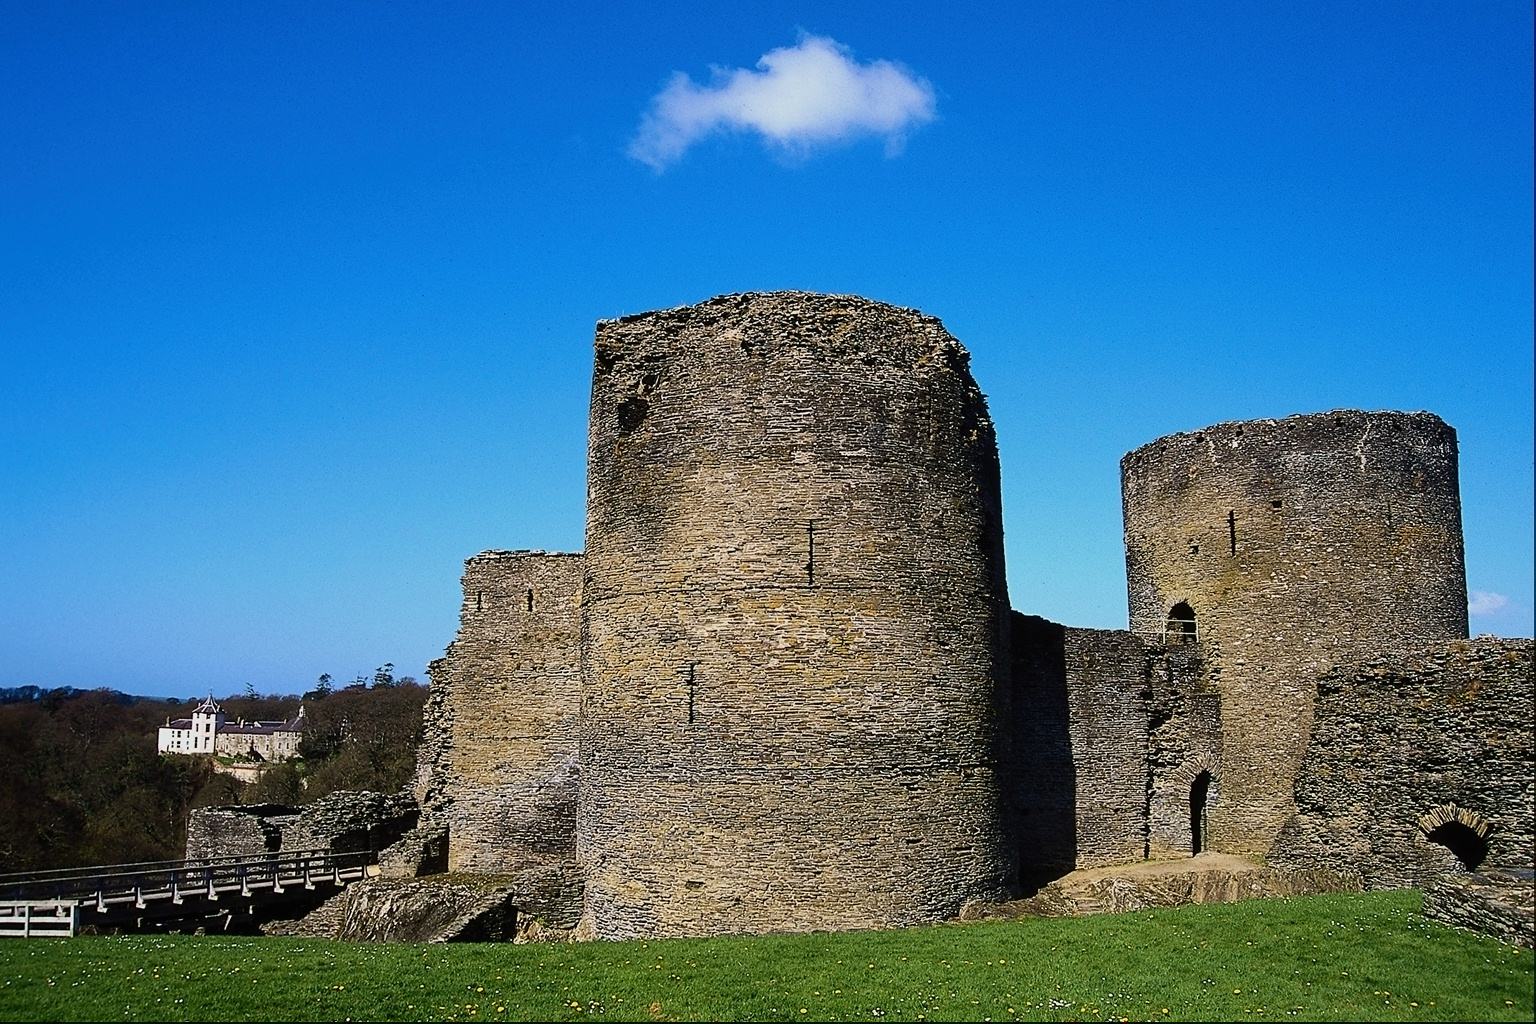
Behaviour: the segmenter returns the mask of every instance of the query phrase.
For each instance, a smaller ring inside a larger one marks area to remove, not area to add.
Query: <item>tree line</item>
[[[111,690],[0,688],[0,819],[8,825],[0,834],[0,873],[111,863],[176,859],[183,854],[187,816],[194,807],[261,802],[305,804],[339,789],[396,792],[411,781],[422,728],[421,711],[428,690],[408,677],[396,680],[386,665],[370,678],[333,688],[327,675],[304,695],[260,695],[252,689],[219,700],[229,719],[292,719],[303,703],[309,725],[300,746],[300,760],[277,764],[252,785],[214,771],[209,758],[157,754],[157,730],[168,719],[188,717],[196,702],[130,696]]]

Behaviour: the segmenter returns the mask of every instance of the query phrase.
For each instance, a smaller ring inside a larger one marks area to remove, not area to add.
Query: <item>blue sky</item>
[[[0,685],[103,686],[153,694],[304,690],[323,671],[345,679],[387,661],[418,677],[453,636],[461,560],[482,548],[581,548],[585,426],[594,321],[738,290],[780,288],[856,293],[937,314],[967,346],[999,427],[1012,603],[1070,624],[1122,628],[1126,616],[1118,486],[1119,456],[1160,435],[1223,421],[1347,407],[1433,410],[1459,430],[1469,587],[1482,595],[1472,631],[1532,635],[1533,229],[1531,5],[1522,3],[1358,4],[613,4],[0,4]],[[707,112],[667,150],[635,148],[679,71],[704,103],[768,53],[833,40],[852,68],[890,67],[929,96],[888,126],[766,138],[762,119]]]

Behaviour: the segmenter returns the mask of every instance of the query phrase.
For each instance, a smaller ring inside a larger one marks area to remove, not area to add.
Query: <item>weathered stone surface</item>
[[[999,809],[994,688],[1003,663],[1006,604],[996,446],[985,403],[967,368],[967,352],[932,317],[850,296],[758,292],[598,324],[589,436],[589,490],[584,607],[579,852],[587,874],[587,910],[600,937],[872,927],[942,920],[968,900],[1006,894],[1016,870]]]
[[[1532,869],[1533,820],[1536,816],[1533,734],[1532,640],[1479,639],[1445,643],[1406,658],[1380,658],[1332,669],[1320,678],[1309,747],[1295,784],[1297,812],[1278,838],[1268,860],[1282,866],[1356,867],[1372,888],[1422,887],[1472,867]],[[1485,838],[1460,823],[1444,824],[1448,804],[1463,811],[1462,818],[1487,824]],[[1473,864],[1459,862],[1455,850],[1465,844],[1476,857]]]
[[[1121,461],[1132,629],[1072,629],[1009,611],[1003,573],[1000,492],[992,427],[963,349],[934,318],[857,298],[786,292],[739,295],[598,324],[589,430],[587,552],[488,551],[466,562],[460,632],[433,673],[416,789],[424,820],[380,860],[391,875],[429,871],[438,821],[446,822],[452,871],[583,870],[585,911],[575,935],[610,938],[892,926],[942,919],[963,905],[1037,887],[1076,869],[1215,851],[1263,855],[1295,815],[1300,784],[1327,786],[1357,752],[1343,738],[1304,768],[1321,672],[1375,655],[1394,662],[1467,633],[1455,432],[1431,414],[1339,412],[1218,426],[1156,440]],[[1113,906],[1346,882],[1372,856],[1359,771],[1297,823],[1298,859],[1277,874],[1202,875],[1175,883],[1113,880],[1095,902]],[[1493,846],[1507,827],[1446,799],[1416,812],[1424,830],[1488,825]],[[1421,782],[1442,777],[1439,747],[1397,750],[1390,771]],[[1417,735],[1416,705],[1383,699],[1367,733]],[[572,926],[525,922],[518,934],[566,937]],[[1342,843],[1322,860],[1305,848],[1325,832]],[[1530,776],[1529,734],[1514,760]],[[1529,685],[1512,706],[1529,718]]]
[[[424,806],[440,809],[448,824],[448,869],[455,872],[504,873],[539,864],[574,860],[577,783],[582,555],[536,551],[486,551],[465,562],[460,631],[443,658],[432,666],[434,699],[426,710],[430,775],[420,787]]]
[[[1223,745],[1222,700],[1197,646],[1176,643],[1165,646],[1148,645],[1148,789],[1143,857],[1156,858],[1198,854],[1210,849],[1208,824],[1211,813],[1220,805]]]
[[[185,852],[186,859],[194,859],[257,855],[281,850],[283,832],[299,818],[299,808],[275,804],[253,804],[232,806],[196,808],[189,814]]]
[[[1203,680],[1197,647],[1152,645],[1128,632],[1069,628],[1015,612],[1012,619],[1012,679],[1004,705],[1005,793],[1019,852],[1021,882],[1027,891],[1073,870],[1199,851],[1194,835],[1205,809],[1219,797],[1220,698]],[[1192,809],[1191,797],[1200,796],[1199,810]]]
[[[415,826],[403,834],[399,840],[380,851],[378,859],[379,875],[384,878],[413,878],[446,872],[448,868],[448,824],[440,815],[423,814]]]
[[[1211,810],[1212,848],[1262,855],[1294,810],[1292,786],[1307,743],[1317,676],[1332,664],[1467,636],[1467,613],[1455,431],[1430,413],[1340,411],[1282,419],[1219,424],[1197,432],[1164,437],[1126,455],[1121,464],[1132,630],[1160,634],[1176,605],[1192,610],[1207,667],[1223,698],[1223,800]]]
[[[564,941],[570,938],[581,915],[581,877],[573,865],[539,865],[514,874],[494,876],[443,874],[412,880],[377,878],[353,884],[299,921],[274,922],[262,928],[265,934],[337,939],[351,941],[445,942],[462,941]]]
[[[335,939],[340,935],[347,905],[348,889],[343,889],[325,900],[317,907],[300,919],[276,919],[260,925],[259,929],[263,935],[308,938]]]
[[[298,817],[284,827],[281,847],[284,851],[321,850],[337,853],[383,850],[416,825],[419,813],[414,800],[409,793],[388,794],[366,791],[337,791],[301,808]]]
[[[1424,888],[1423,914],[1432,920],[1489,934],[1505,942],[1531,948],[1536,947],[1536,888],[1528,871],[1521,878],[1511,873],[1491,871],[1486,873],[1447,875]]]
[[[513,889],[490,878],[438,875],[427,879],[407,880],[374,879],[354,884],[347,891],[337,938],[345,941],[406,942],[507,941],[515,936],[517,913]]]
[[[186,857],[192,858],[244,856],[281,851],[322,850],[338,853],[384,850],[417,824],[418,807],[409,794],[389,795],[363,791],[338,791],[302,808],[268,803],[194,809],[189,818]]]
[[[964,920],[1081,916],[1102,913],[1117,913],[1209,903],[1228,903],[1251,899],[1361,890],[1359,874],[1324,870],[1278,870],[1226,855],[1208,854],[1173,862],[1146,862],[1128,867],[1077,871],[1043,888],[1032,897],[1003,904],[977,904],[966,908]]]

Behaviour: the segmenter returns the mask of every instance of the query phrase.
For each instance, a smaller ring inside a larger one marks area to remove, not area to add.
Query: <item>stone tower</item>
[[[1318,675],[1337,661],[1395,652],[1467,635],[1468,625],[1455,431],[1431,413],[1340,411],[1275,420],[1227,423],[1159,439],[1126,455],[1121,463],[1131,629],[1175,642],[1199,640],[1209,681],[1221,692],[1224,730],[1219,799],[1207,826],[1212,849],[1263,855],[1294,810],[1293,782],[1307,743]]]
[[[445,694],[436,716],[428,712],[428,728],[445,734],[433,784],[448,801],[448,869],[498,875],[539,864],[564,862],[574,857],[577,786],[581,554],[534,551],[485,551],[465,562],[460,630],[442,660],[433,665],[433,684]]]
[[[587,543],[583,594],[580,855],[586,874],[586,921],[601,938],[857,928],[930,922],[953,915],[965,901],[1006,895],[1014,869],[999,812],[994,701],[1007,613],[998,468],[993,428],[961,345],[932,317],[855,297],[781,292],[738,295],[598,324],[590,419]]]

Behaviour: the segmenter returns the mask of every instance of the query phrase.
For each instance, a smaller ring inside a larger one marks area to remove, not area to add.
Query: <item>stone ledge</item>
[[[1536,949],[1536,887],[1528,871],[1523,878],[1489,869],[1486,873],[1447,876],[1424,888],[1423,916],[1440,923],[1481,932],[1504,942]]]
[[[971,904],[961,913],[961,920],[1015,919],[1025,917],[1061,917],[1170,908],[1192,904],[1228,903],[1251,899],[1359,891],[1363,888],[1359,873],[1324,870],[1283,870],[1256,864],[1237,857],[1217,854],[1172,861],[1154,861],[1074,872],[1048,885],[1029,898],[998,904]]]

